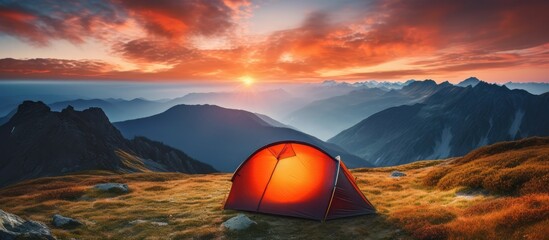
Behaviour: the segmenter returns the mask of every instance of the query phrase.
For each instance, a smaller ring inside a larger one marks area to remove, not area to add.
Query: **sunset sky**
[[[214,0],[203,1],[145,0],[35,1],[15,0],[0,0],[0,80],[34,79],[76,80],[184,81],[281,81],[285,82],[334,80],[398,80],[431,78],[440,81],[458,82],[472,75],[491,82],[549,82],[549,1],[505,1],[441,1],[437,0],[425,1],[388,0],[384,1],[342,0],[338,1]]]

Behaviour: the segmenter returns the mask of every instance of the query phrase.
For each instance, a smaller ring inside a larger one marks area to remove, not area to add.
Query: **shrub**
[[[453,208],[446,208],[438,207],[438,208],[422,206],[415,207],[411,207],[396,211],[391,214],[389,219],[402,226],[406,231],[411,233],[415,237],[423,239],[442,239],[437,237],[445,236],[447,232],[443,227],[437,228],[433,228],[433,226],[440,225],[451,221],[456,218],[457,215],[453,212]]]
[[[421,227],[413,232],[412,236],[417,239],[428,240],[432,240],[447,239],[449,233],[448,228],[444,225],[428,225]]]
[[[511,197],[500,198],[483,202],[465,209],[461,218],[457,221],[449,224],[452,234],[464,238],[475,238],[479,236],[494,236],[491,238],[499,238],[504,237],[508,238],[511,234],[520,232],[521,235],[515,238],[523,238],[523,235],[534,236],[539,227],[533,227],[549,219],[549,196],[542,194],[534,194],[515,198]],[[467,231],[462,229],[467,226]]]

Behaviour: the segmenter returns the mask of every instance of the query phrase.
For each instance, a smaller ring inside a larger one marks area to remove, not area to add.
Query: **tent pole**
[[[268,181],[265,186],[265,188],[260,199],[258,203],[258,205],[256,209],[256,212],[258,212],[263,199],[266,192],[266,190],[268,186],[269,185],[273,175],[280,160],[280,155],[285,151],[289,144],[285,144],[281,151],[275,156],[277,160],[277,161],[274,167],[273,166],[273,171],[272,171]],[[273,155],[274,157],[274,154]]]
[[[260,199],[258,203],[258,205],[256,209],[256,212],[258,212],[263,199],[266,192],[266,190],[268,186],[269,185],[273,175],[276,170],[276,168],[280,160],[277,157],[277,161],[270,176],[268,181],[265,186],[265,188]]]
[[[334,184],[331,195],[330,200],[326,209],[324,217],[322,221],[323,222],[325,222],[331,206],[337,185],[337,183],[339,175],[341,162],[340,158],[337,158],[338,162],[338,166],[335,179]]]

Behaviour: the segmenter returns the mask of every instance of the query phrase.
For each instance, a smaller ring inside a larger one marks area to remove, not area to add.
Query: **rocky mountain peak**
[[[466,79],[457,84],[456,85],[456,86],[465,87],[470,86],[475,87],[478,83],[482,82],[484,82],[475,77],[470,77]]]
[[[70,106],[59,112],[53,112],[42,102],[25,101],[21,104],[13,117],[5,124],[0,126],[0,155],[2,159],[0,166],[0,187],[12,183],[27,179],[45,176],[54,176],[71,172],[91,170],[106,170],[118,172],[130,172],[150,170],[157,171],[172,171],[194,173],[211,172],[215,171],[212,167],[194,160],[179,150],[145,139],[140,139],[140,148],[133,142],[124,138],[118,129],[112,125],[103,111],[99,108],[91,108],[81,111],[75,110]]]
[[[40,101],[35,102],[33,101],[24,101],[23,103],[18,106],[17,111],[13,117],[11,118],[14,119],[21,119],[30,118],[43,115],[49,113],[50,109],[47,105]]]

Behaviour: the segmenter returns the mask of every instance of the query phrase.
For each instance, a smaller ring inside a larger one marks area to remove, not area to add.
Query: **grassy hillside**
[[[512,195],[522,195],[532,193],[542,193],[549,194],[549,138],[543,138],[535,137],[518,141],[498,143],[490,146],[480,148],[472,152],[464,157],[451,162],[430,172],[424,180],[425,185],[435,186],[441,189],[449,189],[461,186],[466,186],[473,189],[477,188],[481,188],[495,194]]]
[[[230,174],[191,175],[164,173],[140,173],[117,175],[106,172],[90,172],[74,175],[32,180],[0,190],[0,209],[29,218],[47,223],[58,238],[65,239],[73,237],[80,239],[167,239],[246,239],[250,238],[295,239],[305,238],[318,239],[531,239],[543,239],[549,226],[549,194],[542,188],[535,188],[531,186],[547,186],[547,137],[534,143],[513,147],[498,145],[478,150],[464,157],[441,161],[426,161],[389,168],[355,169],[353,173],[360,188],[378,210],[378,214],[329,221],[324,223],[300,219],[259,214],[245,213],[259,225],[240,232],[230,232],[220,227],[221,223],[240,212],[222,209],[222,204],[230,188]],[[57,213],[84,221],[85,225],[68,231],[51,227],[51,216]],[[100,182],[126,182],[132,190],[129,194],[100,193],[90,188]],[[485,179],[497,179],[498,173],[522,179],[520,187],[507,187],[509,183],[516,185],[517,181],[503,181],[509,177],[501,177],[501,181]],[[471,184],[460,179],[472,179],[466,172],[473,172],[482,184]],[[399,178],[390,178],[390,173],[395,170],[405,172],[407,176]],[[531,179],[538,179],[542,185],[530,185]],[[537,170],[534,174],[524,168]],[[485,180],[491,184],[484,185]]]

